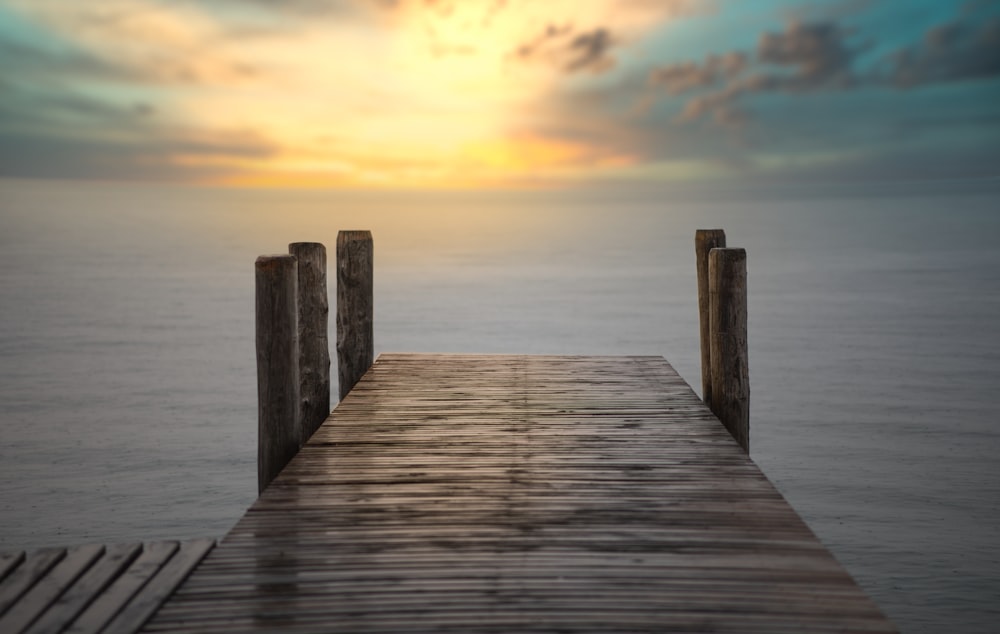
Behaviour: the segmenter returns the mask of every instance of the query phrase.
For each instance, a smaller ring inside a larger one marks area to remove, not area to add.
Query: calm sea
[[[725,227],[731,245],[748,249],[750,306],[751,455],[851,573],[905,632],[994,632],[1000,610],[1000,182],[849,187],[553,193],[348,193],[220,190],[156,186],[0,181],[0,551],[87,542],[223,535],[255,497],[256,406],[253,323],[253,261],[259,254],[285,251],[291,241],[321,241],[332,247],[339,229],[372,229],[376,248],[376,346],[379,351],[425,351],[664,355],[700,391],[693,239],[695,228]]]

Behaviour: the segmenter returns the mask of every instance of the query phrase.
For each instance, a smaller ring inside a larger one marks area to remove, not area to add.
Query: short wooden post
[[[711,367],[709,333],[709,252],[714,248],[726,247],[726,239],[724,229],[696,230],[695,243],[700,334],[701,354],[702,392],[703,401],[707,404],[711,405]]]
[[[710,408],[746,452],[749,452],[749,394],[747,336],[747,281],[746,250],[741,248],[715,248],[710,251],[709,262],[711,389]]]
[[[330,414],[330,359],[328,337],[328,319],[329,309],[327,287],[327,258],[325,246],[321,243],[300,242],[289,244],[289,253],[297,258],[300,409],[300,436],[303,445]]]
[[[301,443],[301,434],[297,425],[299,404],[299,359],[297,313],[297,260],[291,255],[259,256],[255,264],[256,308],[256,345],[258,388],[258,491],[262,492],[297,452]]]
[[[373,325],[373,239],[370,231],[342,231],[338,233],[337,250],[337,345],[339,398],[343,399],[374,362]]]

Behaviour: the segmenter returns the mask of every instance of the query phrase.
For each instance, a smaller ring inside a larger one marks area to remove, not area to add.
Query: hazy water
[[[429,351],[663,355],[700,390],[693,242],[694,229],[721,226],[749,255],[752,456],[862,585],[905,632],[992,632],[1000,612],[1000,422],[1000,183],[667,193],[387,194],[203,190],[168,187],[0,182],[0,550],[72,543],[224,534],[255,497],[256,404],[253,335],[253,261],[258,254],[284,251],[289,241],[322,241],[332,248],[338,229],[372,229],[376,248],[376,346],[379,351]]]

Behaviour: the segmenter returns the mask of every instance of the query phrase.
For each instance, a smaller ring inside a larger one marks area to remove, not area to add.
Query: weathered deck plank
[[[181,543],[176,553],[154,575],[102,631],[105,634],[131,634],[140,628],[170,595],[215,544],[214,540],[200,539]]]
[[[21,632],[47,610],[52,603],[103,554],[104,547],[100,545],[91,544],[70,548],[64,557],[44,576],[37,581],[0,619],[0,632]]]
[[[0,582],[3,582],[7,575],[22,563],[25,558],[25,554],[22,550],[18,552],[0,554]]]
[[[142,549],[142,543],[116,544],[107,547],[103,557],[86,571],[30,628],[29,634],[57,634],[67,628],[76,618],[138,555]]]
[[[586,632],[890,632],[895,631],[679,376],[662,358],[446,355],[383,355],[229,534],[146,625],[145,631]]]
[[[136,632],[214,544],[214,540],[192,540],[187,542],[162,542],[109,545],[89,544],[68,549],[56,548],[39,550],[26,556],[22,553],[0,556],[4,575],[0,576],[0,629],[3,634],[55,634],[60,632],[91,633],[131,633]]]
[[[66,631],[72,634],[82,634],[86,632],[100,632],[132,599],[174,554],[179,546],[176,541],[155,542],[146,546],[141,553],[86,609]]]
[[[0,586],[0,616],[5,615],[12,606],[42,577],[65,556],[65,549],[57,548],[39,550],[22,559],[20,565],[6,576]]]

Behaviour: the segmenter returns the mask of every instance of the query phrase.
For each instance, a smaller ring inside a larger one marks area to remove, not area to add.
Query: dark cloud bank
[[[1000,76],[1000,17],[991,17],[981,21],[966,13],[960,19],[929,29],[920,42],[887,55],[867,71],[858,71],[859,59],[872,48],[872,43],[858,39],[857,33],[834,22],[793,23],[782,32],[761,34],[754,54],[735,52],[710,56],[700,63],[690,61],[656,68],[649,74],[649,84],[672,95],[702,92],[688,101],[681,115],[681,120],[694,120],[709,117],[721,124],[743,124],[748,114],[738,105],[742,96],[765,93],[810,93],[868,87],[902,90],[933,84],[990,79]]]

